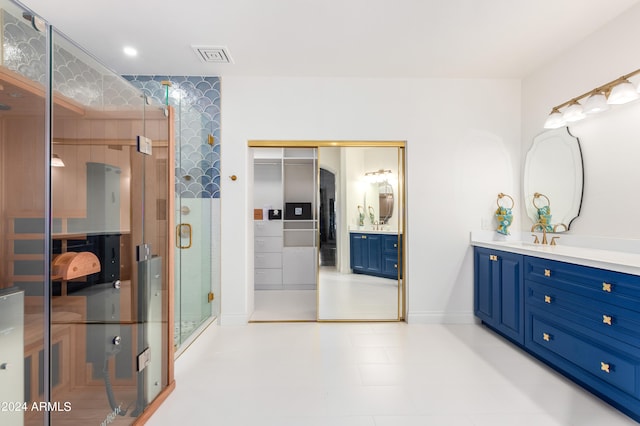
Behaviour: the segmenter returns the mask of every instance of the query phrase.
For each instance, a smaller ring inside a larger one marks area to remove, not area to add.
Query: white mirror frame
[[[582,200],[584,182],[582,157],[579,140],[571,134],[568,127],[563,127],[557,129],[546,131],[535,137],[525,159],[523,182],[523,193],[527,214],[534,224],[538,222],[538,214],[537,209],[534,205],[534,197],[536,193],[542,194],[549,199],[552,218],[551,225],[555,226],[556,232],[563,232],[569,230],[574,219],[579,216]]]

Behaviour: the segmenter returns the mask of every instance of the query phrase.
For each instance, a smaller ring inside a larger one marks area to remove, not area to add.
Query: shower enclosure
[[[171,303],[173,292],[169,278],[173,273],[173,175],[173,109],[149,99],[30,11],[10,1],[0,0],[2,43],[0,73],[0,403],[0,422],[3,426],[34,425],[86,425],[143,423],[164,396],[173,388],[173,311]]]
[[[177,114],[176,127],[176,176],[175,207],[176,233],[175,278],[176,312],[175,340],[178,354],[198,335],[198,331],[218,317],[219,309],[220,268],[219,263],[220,208],[219,173],[220,148],[219,141],[219,110],[205,94],[215,89],[208,79],[193,77],[171,78],[172,83],[168,91],[169,103],[175,105]],[[216,77],[217,87],[220,81]]]
[[[201,331],[219,316],[220,259],[220,79],[216,77],[174,76],[124,76],[149,96],[174,108],[175,112],[175,216],[175,309],[174,340],[177,356],[198,336]]]

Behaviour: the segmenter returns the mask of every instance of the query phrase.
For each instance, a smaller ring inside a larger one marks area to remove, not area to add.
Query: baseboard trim
[[[220,314],[220,325],[225,326],[231,326],[248,325],[248,319],[246,314]]]
[[[473,324],[477,322],[472,312],[460,312],[454,313],[448,312],[426,311],[413,312],[409,311],[407,314],[407,322],[410,324]]]

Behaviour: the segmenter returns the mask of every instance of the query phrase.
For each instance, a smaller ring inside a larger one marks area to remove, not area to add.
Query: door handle
[[[184,223],[185,224],[180,224],[176,226],[176,246],[181,249],[189,249],[192,245],[192,228],[190,224]],[[182,238],[188,238],[188,245],[182,245]]]

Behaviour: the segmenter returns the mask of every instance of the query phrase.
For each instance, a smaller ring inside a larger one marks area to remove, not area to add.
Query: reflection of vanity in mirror
[[[348,146],[344,147],[320,147],[318,156],[320,168],[335,171],[336,229],[337,240],[335,265],[321,264],[319,271],[318,304],[318,320],[398,320],[401,311],[400,298],[402,285],[402,216],[397,212],[402,212],[402,199],[399,189],[399,178],[402,174],[401,161],[403,151],[397,147],[373,146],[367,147]]]
[[[526,156],[524,172],[523,191],[527,215],[531,220],[536,230],[540,230],[544,227],[544,232],[563,232],[569,230],[572,222],[580,213],[583,189],[583,164],[579,140],[570,133],[567,127],[546,131],[535,137],[531,147]]]

